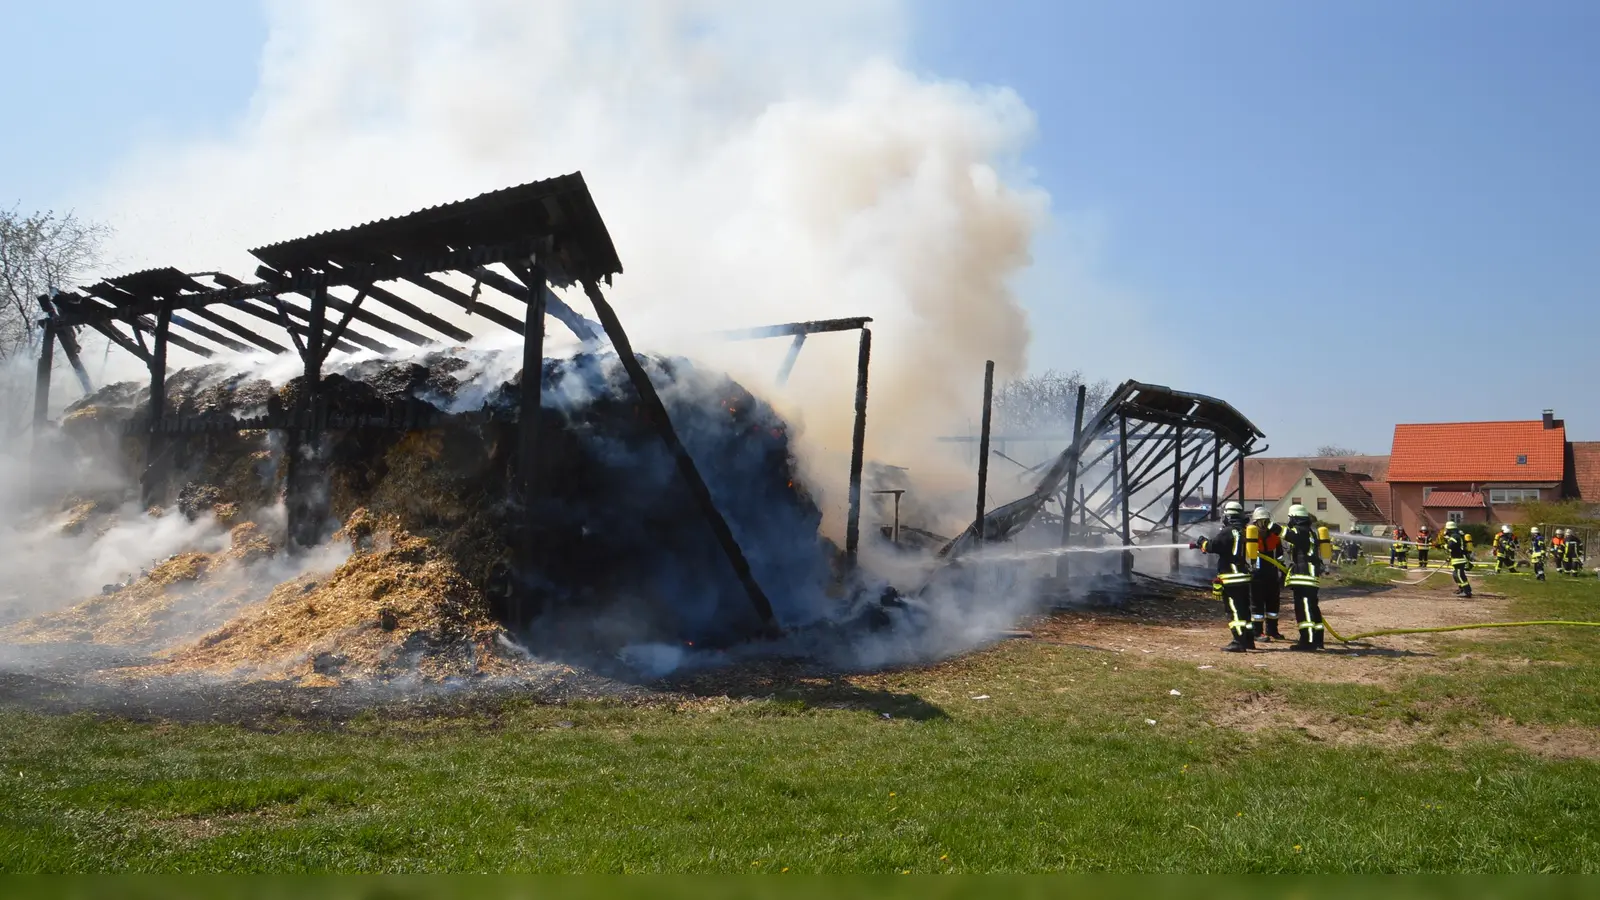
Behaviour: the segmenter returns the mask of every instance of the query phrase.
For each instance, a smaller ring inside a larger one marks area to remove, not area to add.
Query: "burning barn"
[[[818,534],[821,513],[795,468],[787,425],[770,406],[727,377],[680,359],[637,354],[602,289],[623,268],[581,176],[575,173],[389,219],[251,250],[261,264],[250,283],[223,274],[151,269],[42,299],[47,315],[35,411],[38,438],[119,462],[137,482],[143,507],[243,521],[283,500],[279,540],[290,553],[305,553],[338,535],[360,554],[375,549],[374,537],[449,562],[449,591],[472,616],[517,631],[539,619],[538,639],[556,642],[595,640],[611,646],[643,639],[722,644],[822,618],[837,554]],[[57,429],[47,429],[52,356],[59,348],[89,391],[77,337],[87,328],[146,363],[149,385],[110,385],[69,406]],[[582,343],[571,358],[544,358],[546,317],[562,322]],[[463,348],[486,324],[521,336],[520,347],[506,352]],[[297,358],[298,374],[279,383],[252,373],[260,353]],[[786,367],[809,332],[866,329],[867,319],[777,327],[798,337]],[[552,288],[581,287],[599,321],[579,315]],[[372,591],[370,617],[382,626],[392,586]],[[201,357],[207,364],[169,372],[173,348]],[[852,496],[858,498],[862,425],[858,425]],[[858,503],[851,503],[850,534],[857,533]]]

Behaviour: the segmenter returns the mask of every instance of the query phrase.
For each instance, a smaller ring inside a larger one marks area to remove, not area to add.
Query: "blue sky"
[[[1038,242],[1035,269],[1020,281],[1034,325],[1033,367],[1086,368],[1090,376],[1146,378],[1224,396],[1262,425],[1275,450],[1297,454],[1327,441],[1385,453],[1394,422],[1534,417],[1554,406],[1577,438],[1600,439],[1600,412],[1593,393],[1600,367],[1590,349],[1600,318],[1591,294],[1600,280],[1600,58],[1600,4],[1578,0],[1344,0],[1340,2],[971,2],[915,3],[909,64],[926,74],[1013,87],[1039,116],[1039,134],[1026,159],[1064,226]],[[254,3],[189,0],[43,4],[1,0],[13,70],[35,73],[0,86],[12,127],[0,147],[0,202],[31,208],[63,205],[145,138],[219,133],[246,109],[254,87],[267,21]],[[1081,293],[1117,299],[1125,313],[1109,320],[1082,314]]]

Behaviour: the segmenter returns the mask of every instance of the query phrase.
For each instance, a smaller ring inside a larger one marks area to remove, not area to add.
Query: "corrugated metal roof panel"
[[[278,270],[326,267],[330,261],[342,259],[364,262],[444,252],[457,249],[554,236],[569,255],[575,253],[585,271],[575,274],[599,279],[622,271],[620,259],[580,172],[486,193],[462,201],[434,206],[411,213],[259,247],[249,252]]]

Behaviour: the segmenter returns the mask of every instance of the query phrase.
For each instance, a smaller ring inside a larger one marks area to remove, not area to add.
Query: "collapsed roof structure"
[[[86,327],[145,363],[150,375],[150,404],[132,428],[148,437],[141,486],[147,502],[163,489],[171,446],[193,432],[263,429],[286,432],[289,444],[285,497],[291,546],[312,546],[326,537],[326,474],[317,458],[318,437],[329,429],[382,428],[406,430],[448,424],[448,416],[424,404],[404,403],[354,419],[331,413],[317,389],[330,351],[392,353],[396,346],[467,342],[481,321],[521,336],[523,344],[513,497],[525,518],[540,488],[531,481],[540,452],[538,427],[546,313],[563,323],[583,342],[610,341],[638,398],[761,620],[771,626],[773,608],[683,443],[601,286],[623,271],[620,259],[580,172],[401,215],[251,249],[261,263],[250,283],[221,273],[186,273],[174,268],[149,269],[39,299],[45,314],[35,400],[35,426],[46,425],[54,349],[59,344],[87,392],[90,388],[77,336]],[[168,353],[173,346],[205,358],[231,353],[298,354],[305,376],[292,408],[270,407],[262,418],[168,416],[164,402]],[[846,552],[853,557],[858,524],[869,318],[759,328],[743,337],[796,336],[785,374],[808,333],[859,328],[863,335]],[[593,306],[598,323],[578,314],[550,289],[579,285]],[[427,309],[384,286],[399,284],[422,290],[446,304]],[[520,315],[510,314],[487,300],[485,288],[522,306]],[[440,276],[472,280],[465,290]],[[531,548],[520,547],[519,558],[532,560]]]
[[[1213,397],[1130,380],[1120,385],[1087,425],[1083,422],[1086,389],[1080,385],[1072,442],[1048,465],[1033,492],[984,514],[938,552],[942,558],[955,558],[986,543],[1007,540],[1021,532],[1053,502],[1060,509],[1061,547],[1070,542],[1074,527],[1089,528],[1091,520],[1108,533],[1118,535],[1123,546],[1133,545],[1135,519],[1153,528],[1169,527],[1173,542],[1178,540],[1184,499],[1210,478],[1210,497],[1217,498],[1221,473],[1267,447],[1255,448],[1264,433],[1228,403]],[[1064,579],[1068,570],[1066,554],[1058,558],[1057,576]],[[1132,554],[1123,554],[1123,571],[1132,571]],[[1149,498],[1135,509],[1136,498]],[[1166,509],[1151,513],[1167,500]]]

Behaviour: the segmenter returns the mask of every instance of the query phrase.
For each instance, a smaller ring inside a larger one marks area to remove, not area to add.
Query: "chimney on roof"
[[[1555,428],[1555,421],[1552,409],[1545,409],[1542,415],[1543,427],[1546,431]]]

